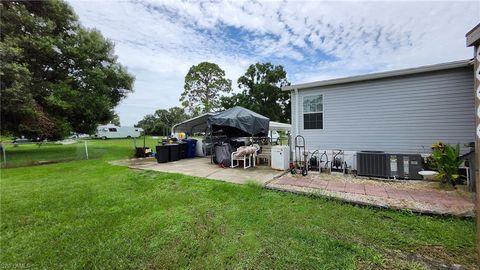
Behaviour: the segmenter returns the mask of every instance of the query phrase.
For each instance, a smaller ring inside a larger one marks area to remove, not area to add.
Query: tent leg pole
[[[211,129],[209,129],[209,134],[208,132],[210,139],[210,161],[212,165],[213,163],[213,137]]]

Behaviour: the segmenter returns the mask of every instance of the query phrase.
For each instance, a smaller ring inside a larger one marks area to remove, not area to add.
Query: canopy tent
[[[180,123],[176,124],[172,127],[172,133],[184,132],[189,134],[192,135],[193,133],[200,132],[206,132],[208,127],[207,123],[207,119],[211,116],[218,114],[216,113],[206,113],[187,120]]]
[[[291,131],[291,124],[282,123],[278,122],[270,121],[269,128],[272,131],[282,131],[286,132]]]
[[[210,116],[218,115],[220,113],[206,113],[196,117],[186,120],[180,123],[174,125],[172,129],[172,133],[184,132],[190,134],[201,132],[206,132],[208,127],[207,121]],[[289,124],[271,121],[270,120],[268,127],[269,131],[282,131],[286,132],[291,130],[291,125]],[[237,107],[247,111],[248,111],[261,117],[264,117],[260,115],[243,108]],[[251,136],[251,134],[247,134],[246,136]]]
[[[268,136],[269,126],[269,118],[242,107],[237,106],[209,117],[207,121],[208,122],[208,126],[213,132],[217,132],[221,131],[229,137],[247,137],[251,136],[260,137]]]

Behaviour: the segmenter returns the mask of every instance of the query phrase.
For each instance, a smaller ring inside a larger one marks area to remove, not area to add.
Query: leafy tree
[[[140,127],[144,130],[145,134],[154,135],[165,135],[165,125],[154,116],[154,114],[148,114],[134,126],[136,127]]]
[[[168,135],[174,125],[180,122],[187,120],[189,116],[186,114],[184,109],[179,107],[172,107],[167,110],[163,109],[159,109],[153,114],[146,115],[142,120],[138,122],[136,126],[143,128],[146,134],[155,135]]]
[[[118,126],[120,126],[120,118],[118,114],[114,114],[114,115],[111,121],[109,122],[112,124]]]
[[[201,113],[210,112],[219,108],[219,99],[221,93],[227,93],[231,91],[231,80],[225,78],[225,72],[216,64],[207,62],[203,62],[196,65],[192,66],[185,77],[184,91],[181,96],[180,100],[185,107],[194,115],[197,115]]]
[[[2,63],[0,68],[1,108],[1,131],[5,133],[38,137],[60,138],[72,131],[87,133],[93,132],[98,124],[111,121],[114,116],[113,108],[131,91],[134,79],[118,61],[113,51],[114,47],[112,43],[104,38],[98,31],[85,29],[80,24],[71,7],[62,1],[51,0],[47,1],[3,1],[0,6],[1,20],[1,30],[0,56]]]
[[[273,121],[290,122],[290,102],[289,93],[281,90],[282,87],[290,84],[286,77],[286,72],[281,64],[276,66],[269,63],[257,63],[249,66],[245,74],[238,79],[238,85],[242,92],[228,97],[226,96],[222,97],[220,101],[222,108],[227,109],[236,106],[240,106],[244,107],[268,117]]]

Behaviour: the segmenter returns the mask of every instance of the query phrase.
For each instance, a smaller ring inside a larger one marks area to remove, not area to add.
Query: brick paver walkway
[[[273,189],[296,192],[309,193],[315,193],[337,198],[354,203],[385,207],[397,209],[409,209],[413,211],[418,212],[434,214],[464,216],[472,216],[474,211],[474,203],[472,199],[463,197],[454,192],[448,192],[437,190],[424,190],[420,189],[395,187],[395,183],[385,186],[368,183],[359,179],[354,181],[339,181],[331,180],[311,179],[303,177],[294,177],[289,175],[285,175],[268,183],[266,186]]]

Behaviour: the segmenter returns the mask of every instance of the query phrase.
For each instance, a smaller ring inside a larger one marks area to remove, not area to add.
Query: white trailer
[[[95,135],[96,138],[106,139],[115,138],[135,138],[140,137],[143,130],[142,128],[130,127],[121,127],[113,125],[101,125],[97,127],[97,132]]]

